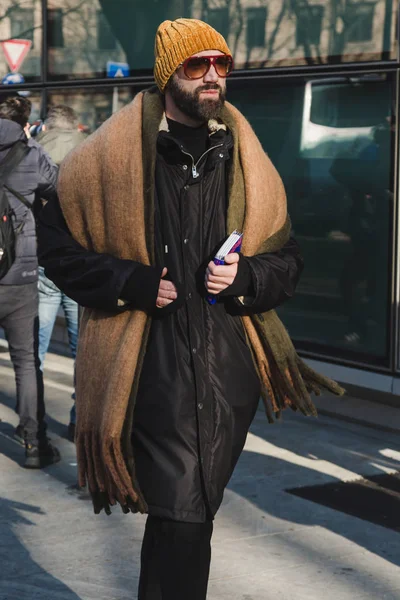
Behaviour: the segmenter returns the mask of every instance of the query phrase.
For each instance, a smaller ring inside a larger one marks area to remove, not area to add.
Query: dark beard
[[[197,121],[205,122],[211,119],[215,119],[219,117],[225,102],[226,93],[218,84],[214,83],[206,84],[198,88],[193,92],[187,92],[182,89],[174,76],[168,81],[167,89],[170,93],[177,107],[187,116]],[[218,100],[200,100],[200,95],[202,91],[215,89],[221,91]]]

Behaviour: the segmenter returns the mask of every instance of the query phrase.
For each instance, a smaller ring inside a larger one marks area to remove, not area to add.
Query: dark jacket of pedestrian
[[[37,137],[37,140],[51,157],[54,162],[58,165],[60,165],[65,156],[85,139],[85,135],[79,131],[74,131],[66,129],[52,129],[44,132]]]
[[[28,140],[21,125],[8,119],[0,119],[0,161],[3,160],[14,144],[19,141],[29,146],[29,152],[11,173],[7,180],[7,185],[21,194],[34,207],[35,198],[39,196],[47,200],[55,199],[56,195],[56,188],[58,169],[42,147],[33,139]],[[24,223],[22,231],[17,237],[15,261],[9,271],[0,281],[0,285],[21,285],[38,281],[38,265],[36,247],[36,232],[34,214],[10,192],[6,191],[9,203],[15,214],[15,228]]]
[[[31,101],[27,98],[11,92],[2,97],[0,101],[0,160],[5,160],[16,145],[25,145],[24,157],[14,169],[9,169],[5,176],[5,191],[11,209],[12,221],[16,234],[15,260],[9,270],[0,282],[0,326],[4,329],[15,374],[16,386],[16,411],[19,417],[19,422],[13,436],[25,445],[25,468],[40,468],[59,461],[60,457],[58,450],[50,442],[46,434],[43,376],[39,366],[38,347],[38,266],[36,252],[36,238],[34,216],[30,207],[35,208],[37,198],[43,197],[48,200],[54,200],[56,196],[56,184],[58,169],[45,152],[35,141],[27,138],[24,131],[26,129],[31,110]]]

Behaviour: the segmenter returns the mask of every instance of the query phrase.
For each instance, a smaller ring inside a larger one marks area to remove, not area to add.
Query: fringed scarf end
[[[106,442],[101,443],[96,433],[92,432],[78,433],[76,441],[79,469],[79,485],[84,487],[87,483],[92,499],[95,514],[99,514],[104,509],[107,515],[111,515],[110,507],[120,503],[123,513],[134,512],[147,512],[147,506],[140,494],[135,491],[132,479],[126,467],[119,438],[108,438]]]
[[[336,382],[325,376],[315,371],[297,356],[297,363],[299,371],[308,389],[313,392],[318,396],[321,394],[321,390],[325,390],[339,396],[343,396],[347,391]]]

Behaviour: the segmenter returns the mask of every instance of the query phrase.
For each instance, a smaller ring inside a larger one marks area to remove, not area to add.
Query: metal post
[[[41,80],[47,83],[48,77],[48,49],[47,45],[48,21],[48,15],[47,0],[42,0],[41,4],[42,8],[42,37],[41,60]]]
[[[112,108],[112,114],[113,114],[118,111],[119,107],[119,95],[118,86],[114,86],[113,89]]]
[[[383,34],[382,60],[390,60],[391,50],[391,38],[392,20],[393,0],[385,0],[385,10]]]
[[[393,4],[393,0],[385,0],[385,16],[383,24],[382,52],[382,60],[390,60],[391,51],[392,45],[392,20]]]
[[[41,103],[40,114],[40,118],[44,121],[47,116],[48,98],[47,90],[48,89],[44,88],[41,93]]]
[[[336,35],[336,26],[337,8],[337,4],[336,0],[331,0],[330,7],[329,41],[328,44],[328,56],[332,56],[334,55]]]
[[[393,222],[392,257],[392,289],[391,302],[392,308],[390,316],[391,320],[389,324],[390,340],[391,368],[397,373],[400,368],[400,291],[400,263],[399,259],[400,245],[399,237],[400,231],[399,190],[399,152],[400,130],[399,114],[400,72],[398,69],[394,80],[395,88],[395,106],[394,113],[396,126],[395,133],[394,155],[393,159],[394,163],[394,169],[393,210],[392,214]]]

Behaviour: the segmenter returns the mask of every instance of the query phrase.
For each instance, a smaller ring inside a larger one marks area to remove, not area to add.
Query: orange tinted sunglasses
[[[190,79],[199,79],[205,76],[209,71],[212,65],[213,65],[219,77],[224,78],[228,77],[231,73],[234,66],[234,62],[231,55],[213,55],[209,56],[191,56],[178,66],[183,66],[185,75]]]

